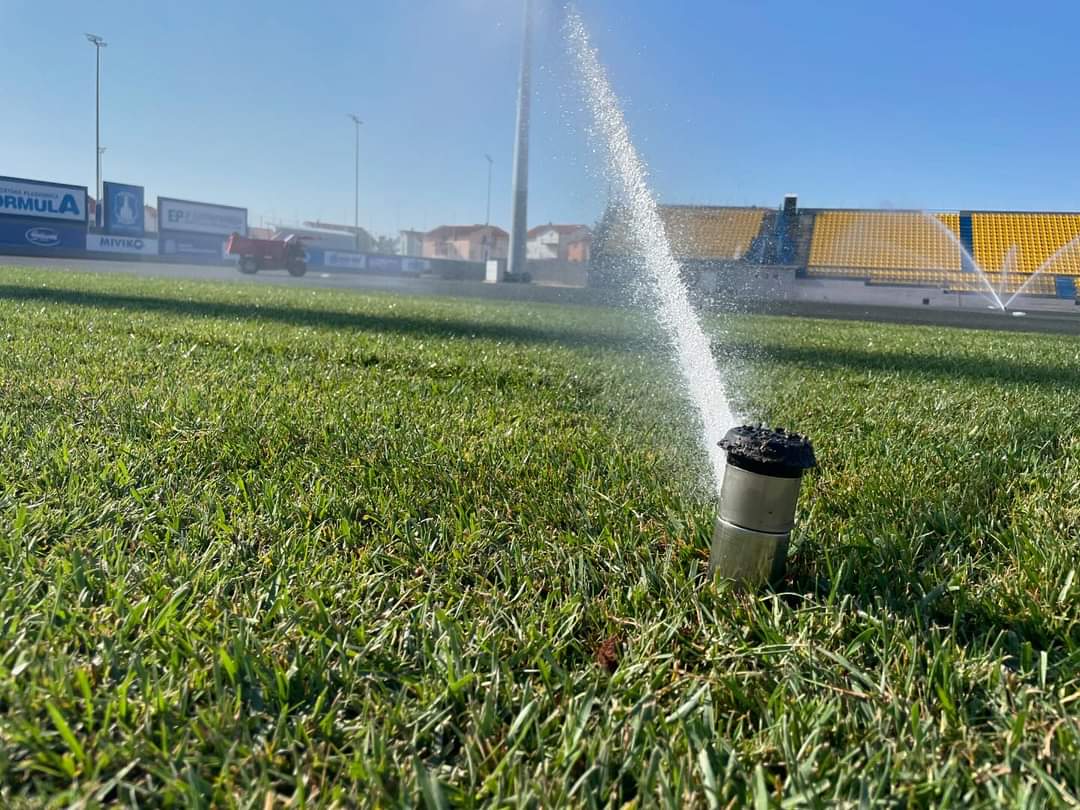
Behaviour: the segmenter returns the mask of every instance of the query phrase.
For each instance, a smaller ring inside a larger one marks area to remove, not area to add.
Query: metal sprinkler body
[[[716,520],[710,559],[710,575],[734,581],[740,588],[753,589],[782,579],[803,473],[817,464],[811,442],[800,434],[756,426],[741,426],[730,430],[719,444],[727,453],[727,463],[721,489],[719,515]]]

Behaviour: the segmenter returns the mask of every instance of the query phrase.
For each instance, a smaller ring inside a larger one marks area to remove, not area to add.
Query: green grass
[[[674,383],[653,350],[643,316],[612,311],[69,275],[0,269],[0,804],[6,807],[129,805],[210,807],[491,806],[1072,806],[1080,792],[1080,339],[772,318],[741,319],[715,350],[752,357],[736,398],[753,415],[810,433],[822,464],[806,484],[787,582],[778,592],[745,596],[705,581],[714,506]]]

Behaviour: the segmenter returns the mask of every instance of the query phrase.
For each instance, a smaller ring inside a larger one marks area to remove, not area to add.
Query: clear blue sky
[[[215,1],[158,2],[1,0],[5,68],[0,73],[0,174],[93,185],[93,50],[82,33],[97,32],[110,42],[103,56],[103,132],[105,179],[144,184],[151,198],[157,194],[247,206],[254,225],[262,218],[352,220],[353,130],[344,113],[355,110],[362,116],[361,220],[377,232],[484,220],[487,151],[496,159],[493,222],[507,226],[521,4],[515,0]],[[785,192],[798,192],[804,205],[1080,210],[1080,110],[1075,103],[1080,72],[1080,5],[1075,3],[785,2],[778,0],[580,0],[663,202],[777,205]],[[602,207],[606,189],[582,131],[585,122],[559,38],[558,3],[536,0],[547,8],[538,35],[530,220],[594,222]]]

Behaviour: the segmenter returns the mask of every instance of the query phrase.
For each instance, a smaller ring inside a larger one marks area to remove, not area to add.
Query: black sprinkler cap
[[[727,453],[727,460],[730,465],[752,472],[775,477],[796,478],[801,477],[804,471],[816,466],[816,460],[812,444],[808,438],[797,433],[790,433],[781,428],[770,429],[762,426],[743,425],[730,430],[719,444]]]

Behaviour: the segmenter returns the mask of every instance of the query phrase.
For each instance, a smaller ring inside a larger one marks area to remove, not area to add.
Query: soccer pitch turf
[[[611,309],[437,299],[0,269],[0,803],[7,807],[119,804],[228,807],[445,806],[769,806],[1075,804],[1080,793],[1080,338],[770,317],[737,317],[715,340],[717,357],[739,357],[733,399],[744,414],[813,436],[821,465],[806,480],[786,582],[775,592],[741,595],[705,579],[714,505],[685,406],[646,314]]]

